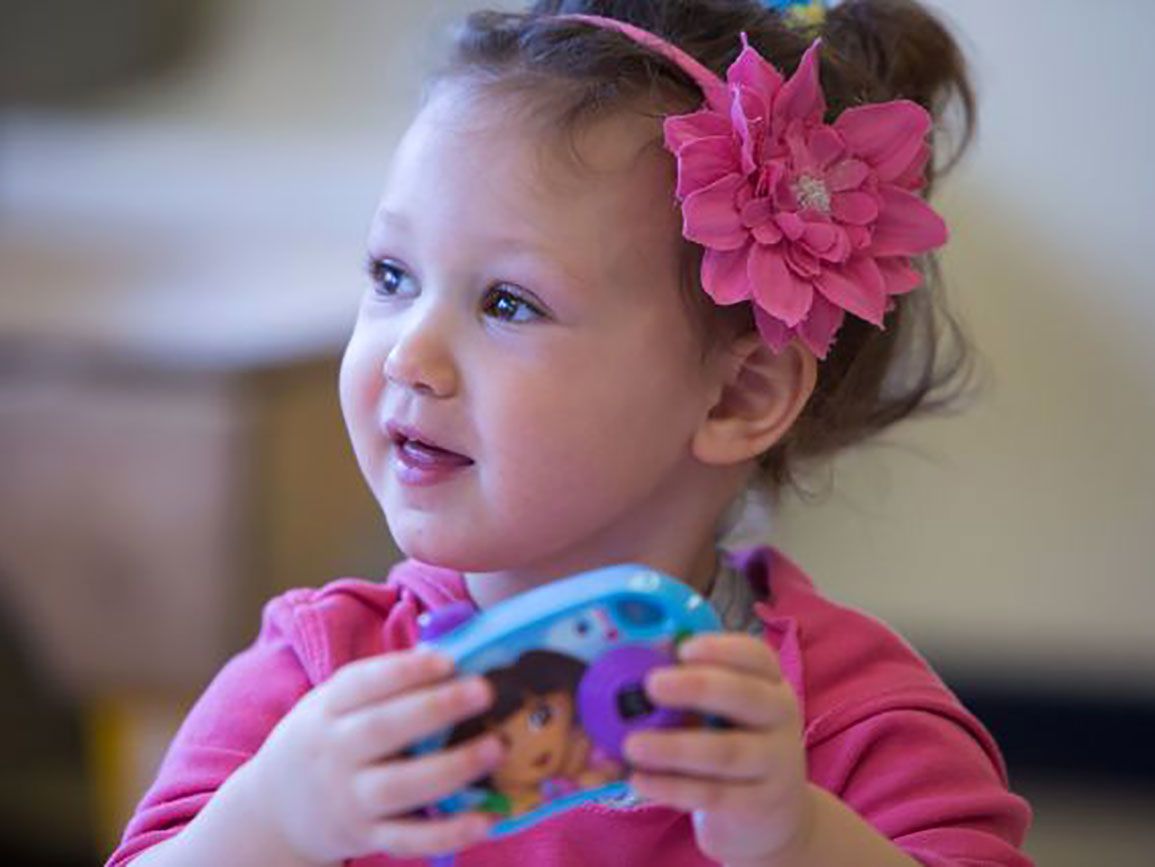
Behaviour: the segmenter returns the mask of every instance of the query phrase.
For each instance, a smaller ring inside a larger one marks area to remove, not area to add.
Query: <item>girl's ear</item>
[[[818,361],[797,339],[776,353],[755,333],[741,336],[721,353],[715,401],[692,440],[692,452],[699,461],[709,465],[733,465],[753,458],[764,452],[783,437],[805,406],[816,385]]]

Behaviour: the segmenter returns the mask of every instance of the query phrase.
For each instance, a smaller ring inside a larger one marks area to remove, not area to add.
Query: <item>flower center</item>
[[[809,175],[800,175],[792,186],[792,191],[799,202],[801,209],[809,209],[828,214],[831,209],[831,200],[830,193],[824,181],[820,178]]]

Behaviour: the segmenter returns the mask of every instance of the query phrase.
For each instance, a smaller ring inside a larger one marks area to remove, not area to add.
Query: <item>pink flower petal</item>
[[[766,245],[773,245],[780,242],[784,235],[772,219],[753,226],[751,230],[754,239],[761,244]]]
[[[780,212],[775,215],[775,221],[784,234],[792,241],[796,241],[800,239],[805,231],[806,225],[805,221],[796,213],[792,212]]]
[[[829,223],[813,222],[807,224],[801,240],[814,254],[820,254],[829,250],[836,244],[840,233],[836,226]]]
[[[794,329],[788,327],[755,305],[754,310],[755,323],[761,337],[771,348],[774,353],[780,353],[790,342],[794,336]]]
[[[681,201],[697,190],[707,187],[728,175],[737,173],[738,169],[737,160],[732,139],[728,136],[701,138],[688,142],[677,155],[677,164],[678,172],[676,194]]]
[[[708,249],[704,252],[701,275],[703,289],[718,305],[730,305],[751,299],[752,289],[747,273],[747,264],[750,246],[734,250],[721,251]]]
[[[734,135],[728,117],[710,109],[703,109],[689,114],[668,116],[664,121],[663,126],[664,139],[666,148],[676,153],[688,143],[698,139],[719,136],[730,137]]]
[[[916,194],[888,185],[880,189],[882,209],[873,227],[873,234],[870,252],[875,256],[908,256],[920,254],[942,246],[948,238],[948,232],[945,222],[925,201]]]
[[[882,181],[889,182],[903,173],[917,157],[931,126],[931,117],[921,106],[908,100],[894,101],[860,106],[846,110],[835,121],[834,126],[842,135],[849,151],[872,165]]]
[[[829,248],[817,254],[819,258],[827,262],[840,263],[847,261],[853,251],[851,241],[847,229],[853,227],[846,227],[835,224],[831,224],[834,231],[834,242]]]
[[[801,121],[792,121],[786,128],[781,137],[787,147],[791,166],[795,174],[821,174],[821,168],[808,148],[805,135],[806,131],[805,127]]]
[[[781,161],[774,161],[761,165],[755,184],[755,195],[761,198],[765,198],[769,202],[771,195],[781,180],[786,168]]]
[[[821,169],[825,170],[845,153],[845,146],[839,134],[830,126],[824,124],[813,129],[808,139],[808,147],[817,166]]]
[[[815,281],[817,288],[828,300],[855,315],[874,324],[881,324],[886,304],[886,287],[881,273],[871,257],[859,255],[840,265],[828,266]]]
[[[819,293],[816,293],[811,309],[807,317],[797,328],[798,335],[804,344],[820,359],[825,359],[837,333],[846,317],[843,310],[830,302]]]
[[[866,179],[871,171],[866,163],[856,159],[845,159],[826,172],[825,180],[831,192],[843,192],[858,189]]]
[[[692,193],[682,202],[683,220],[683,233],[686,238],[711,248],[721,250],[737,249],[747,242],[750,233],[742,226],[736,201],[738,190],[746,183],[742,175],[730,174],[710,185]]]
[[[903,294],[913,290],[920,286],[923,281],[923,276],[902,257],[886,257],[875,260],[885,282],[888,296]]]
[[[752,248],[747,270],[756,304],[769,314],[791,327],[798,323],[810,309],[814,294],[812,285],[809,281],[798,278],[787,266],[780,250],[755,244]]]
[[[755,114],[746,115],[768,121],[770,109],[777,94],[783,83],[783,79],[778,70],[749,45],[747,35],[742,32],[741,37],[743,48],[736,59],[727,70],[726,80],[731,86],[738,85],[757,95],[760,110]]]
[[[809,280],[819,275],[822,269],[817,256],[808,250],[800,243],[784,245],[782,252],[787,265],[794,275],[804,280]]]
[[[744,226],[753,227],[769,221],[773,214],[771,202],[765,198],[752,198],[741,206],[740,216]]]
[[[773,106],[773,131],[779,134],[791,120],[800,120],[812,123],[821,122],[826,109],[825,99],[820,85],[818,55],[822,39],[816,39],[806,51],[794,73],[779,90]]]
[[[840,222],[856,225],[868,225],[878,217],[880,210],[877,197],[871,194],[859,191],[852,191],[833,194],[831,200],[831,215]]]
[[[762,137],[762,131],[765,126],[764,114],[758,106],[759,97],[747,88],[736,87],[731,108],[731,123],[740,144],[741,170],[748,175],[754,173],[758,167],[758,144]]]
[[[867,249],[870,245],[872,238],[872,234],[870,230],[865,227],[848,224],[842,227],[847,236],[851,251],[853,252]]]
[[[892,183],[900,178],[907,177],[914,167],[925,163],[926,145],[923,140],[911,140],[905,147],[895,150],[889,158],[876,164],[875,171],[879,180],[884,183]]]
[[[798,211],[799,207],[799,201],[793,190],[790,176],[786,171],[782,171],[777,178],[776,182],[771,190],[771,195],[775,208],[781,213]],[[780,162],[774,165],[781,165]]]
[[[930,146],[924,142],[919,152],[906,170],[896,177],[892,182],[895,186],[912,191],[920,190],[925,184],[925,168],[932,152]]]

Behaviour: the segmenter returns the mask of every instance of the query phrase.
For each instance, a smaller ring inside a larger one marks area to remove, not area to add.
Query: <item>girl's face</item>
[[[501,764],[493,773],[494,780],[503,788],[532,787],[557,774],[563,766],[568,748],[573,714],[573,698],[562,690],[539,696],[530,696],[522,707],[495,728],[505,748],[505,757]]]
[[[411,557],[464,571],[541,570],[555,574],[628,559],[680,525],[673,515],[693,494],[685,485],[694,465],[688,444],[711,403],[698,333],[679,294],[680,215],[673,199],[673,163],[654,141],[660,136],[660,122],[638,116],[597,124],[578,137],[588,167],[576,167],[554,151],[554,138],[535,133],[504,102],[458,83],[443,85],[407,131],[395,156],[368,241],[378,280],[366,292],[341,370],[341,401],[356,457],[400,548]],[[415,473],[404,464],[422,461],[421,447],[400,443],[390,424],[462,457],[438,460],[436,473]]]

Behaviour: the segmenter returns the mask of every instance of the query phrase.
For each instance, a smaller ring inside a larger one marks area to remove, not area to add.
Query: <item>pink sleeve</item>
[[[229,775],[256,752],[274,726],[312,686],[296,645],[305,637],[297,635],[293,601],[303,591],[292,591],[266,604],[257,641],[229,661],[195,703],[169,747],[155,781],[138,806],[119,846],[106,864],[111,867],[127,864],[143,851],[176,834],[197,815]]]
[[[814,782],[833,792],[903,851],[927,867],[1030,867],[1032,861],[1019,850],[1031,820],[1028,803],[1008,790],[998,750],[984,729],[963,708],[889,700],[879,702],[876,711],[859,715],[855,723],[829,731],[810,751],[811,773]]]

